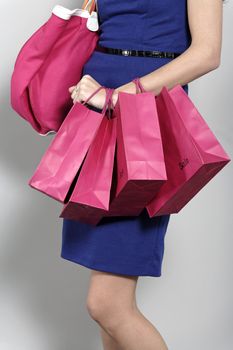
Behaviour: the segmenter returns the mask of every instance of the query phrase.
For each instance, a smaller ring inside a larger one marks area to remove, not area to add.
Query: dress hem
[[[138,272],[140,273],[130,273],[132,272],[127,273],[126,271],[122,272],[117,271],[113,269],[109,269],[102,265],[97,266],[97,264],[94,266],[89,263],[85,261],[81,261],[76,258],[74,258],[70,256],[67,256],[61,252],[60,257],[64,259],[81,265],[87,268],[98,271],[105,272],[114,273],[114,274],[130,276],[135,276],[154,277],[161,277],[161,271],[158,271],[154,273]],[[134,271],[135,270],[135,266],[133,266]]]

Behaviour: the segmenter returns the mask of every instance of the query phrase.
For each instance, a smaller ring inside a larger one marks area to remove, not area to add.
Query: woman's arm
[[[215,69],[220,65],[222,38],[222,13],[223,7],[222,0],[187,0],[188,8],[188,18],[192,41],[188,49],[184,51],[181,55],[171,61],[158,69],[140,78],[140,80],[145,89],[145,90],[153,92],[156,96],[160,91],[164,85],[169,89],[177,84],[184,85],[201,76]],[[113,103],[115,104],[118,97],[118,92],[122,91],[135,93],[135,84],[130,82],[115,89],[113,96]]]

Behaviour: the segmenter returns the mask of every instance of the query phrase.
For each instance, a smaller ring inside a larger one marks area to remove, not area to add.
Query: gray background
[[[0,0],[0,63],[0,109],[1,113],[0,146],[1,225],[0,264],[0,350],[67,350],[82,349],[95,350],[102,349],[97,326],[87,313],[85,304],[90,271],[84,267],[60,258],[62,218],[57,217],[62,208],[60,204],[30,188],[27,183],[53,136],[42,137],[32,130],[30,126],[11,109],[9,103],[9,83],[14,61],[21,46],[26,40],[48,17],[56,1],[49,0],[33,1],[26,0],[16,1]],[[229,350],[233,348],[232,319],[232,297],[233,293],[232,272],[233,260],[232,248],[233,244],[232,225],[232,164],[228,164],[178,215],[172,215],[166,236],[162,278],[140,278],[137,291],[138,303],[145,315],[156,325],[167,341],[170,350]],[[233,134],[232,112],[233,108],[232,87],[232,27],[233,5],[230,1],[224,8],[224,25],[221,67],[189,84],[191,97],[228,153],[232,158]],[[58,3],[72,9],[79,6],[80,2],[66,0]]]

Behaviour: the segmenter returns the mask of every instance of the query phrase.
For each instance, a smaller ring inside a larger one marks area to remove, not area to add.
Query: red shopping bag
[[[207,183],[231,160],[223,148],[187,94],[179,84],[169,91],[165,86],[156,98],[157,102],[159,119],[163,143],[168,180],[160,189],[158,193],[146,207],[150,217],[167,214],[178,213]]]
[[[59,217],[76,220],[95,225],[99,221],[99,217],[103,215],[103,211],[108,210],[109,206],[110,194],[112,179],[116,139],[116,117],[110,119],[104,118],[103,119],[94,139],[90,147],[81,169],[80,173],[72,193],[67,204],[66,203]]]
[[[30,123],[34,130],[43,136],[48,133],[57,131],[68,112],[72,106],[72,102],[68,88],[74,85],[80,80],[83,67],[93,52],[99,36],[97,31],[98,29],[97,14],[94,10],[91,14],[85,8],[72,10],[56,5],[53,10],[51,17],[28,39],[21,49],[17,57],[11,79],[11,104],[14,110],[22,117]],[[95,1],[91,0],[91,10],[94,9]]]
[[[117,119],[117,137],[116,160],[116,177],[112,187],[109,210],[105,212],[103,216],[138,216],[145,206],[155,195],[161,186],[166,182],[167,178],[160,130],[155,99],[154,94],[150,92],[144,92],[138,93],[139,88],[142,92],[142,87],[137,77],[133,80],[137,88],[137,94],[119,92],[118,99],[113,112]]]
[[[78,172],[81,167],[82,163],[99,127],[109,105],[110,89],[101,86],[84,101],[80,103],[76,102],[63,122],[60,128],[47,149],[28,184],[35,189],[63,203],[67,201],[72,191],[72,188],[78,176]],[[105,103],[101,113],[94,110],[84,105],[102,88],[105,88],[107,93]]]

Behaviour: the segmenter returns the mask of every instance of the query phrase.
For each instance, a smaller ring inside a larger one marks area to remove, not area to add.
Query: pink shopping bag
[[[110,192],[112,181],[112,177],[116,140],[116,117],[108,119],[103,118],[102,122],[90,147],[81,169],[79,176],[69,200],[65,205],[59,217],[76,220],[95,225],[103,214],[104,211],[109,209]]]
[[[114,114],[117,119],[117,137],[116,160],[116,176],[113,182],[111,194],[109,210],[105,212],[103,216],[138,216],[145,206],[155,195],[161,186],[166,182],[167,178],[161,136],[154,93],[148,92],[142,92],[142,87],[138,77],[133,80],[137,88],[137,94],[132,94],[123,92],[119,92],[118,99],[114,109]]]
[[[223,148],[187,94],[179,84],[169,91],[165,86],[156,98],[157,102],[159,119],[164,149],[165,158],[168,180],[160,189],[158,193],[146,207],[150,217],[167,214],[178,213],[207,183],[231,160]]]
[[[28,183],[31,187],[63,203],[67,201],[72,191],[72,187],[78,176],[78,172],[89,148],[92,142],[109,105],[109,101],[110,89],[101,86],[82,103],[76,102],[71,109],[49,146]],[[91,109],[84,105],[102,88],[105,88],[107,93],[105,103],[101,113]]]
[[[99,36],[98,31],[97,13],[93,10],[91,14],[85,8],[72,10],[56,5],[53,10],[51,16],[26,42],[21,49],[17,57],[11,79],[11,103],[12,107],[19,115],[30,123],[34,130],[43,135],[53,132],[57,132],[66,115],[72,106],[72,102],[68,88],[76,84],[80,80],[83,67],[93,52]],[[94,9],[95,1],[92,0],[91,9]]]

